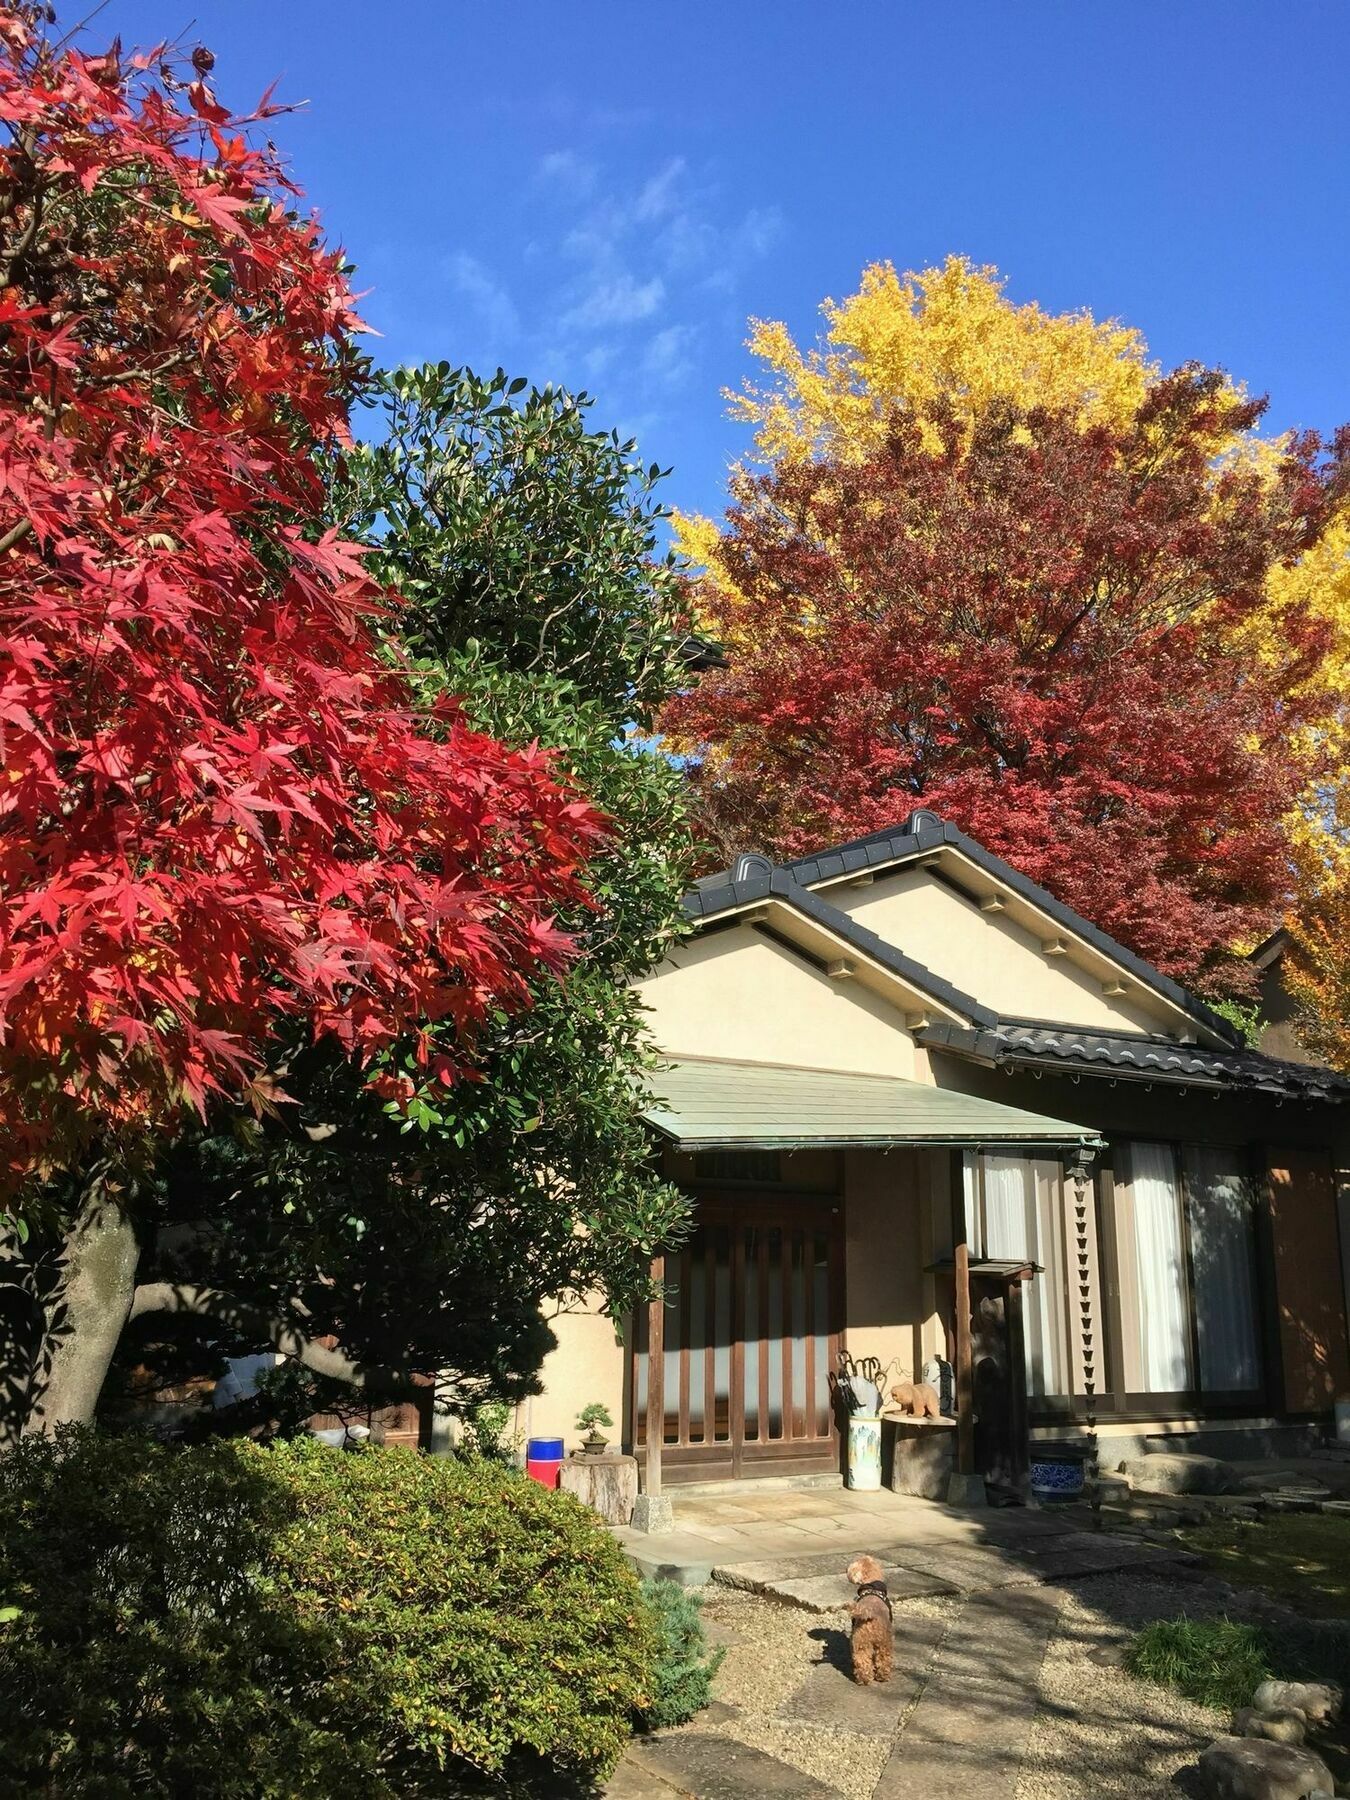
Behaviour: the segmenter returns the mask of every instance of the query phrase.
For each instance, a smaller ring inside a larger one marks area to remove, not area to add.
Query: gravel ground
[[[1223,1716],[1156,1685],[1137,1681],[1120,1665],[1120,1653],[1131,1634],[1155,1617],[1243,1615],[1237,1595],[1220,1583],[1148,1578],[1137,1571],[1065,1584],[1067,1597],[1041,1675],[1042,1707],[1031,1735],[1017,1790],[1017,1800],[1137,1800],[1178,1794],[1171,1780],[1227,1725]],[[714,1584],[701,1591],[709,1640],[727,1648],[714,1688],[716,1705],[684,1729],[716,1732],[758,1748],[835,1787],[850,1800],[868,1800],[892,1749],[889,1740],[782,1719],[777,1710],[824,1655],[830,1633],[847,1633],[847,1612],[818,1615]],[[942,1614],[951,1610],[952,1601],[906,1602],[905,1614]]]
[[[1228,1726],[1226,1717],[1159,1685],[1138,1681],[1117,1660],[1131,1634],[1148,1622],[1185,1613],[1201,1619],[1237,1609],[1224,1606],[1207,1583],[1141,1579],[1138,1572],[1066,1584],[1067,1599],[1041,1671],[1041,1708],[1030,1737],[1017,1788],[1017,1800],[1136,1800],[1178,1793],[1171,1778]]]
[[[1131,1635],[1150,1620],[1187,1614],[1195,1618],[1257,1616],[1262,1603],[1214,1579],[1181,1579],[1174,1570],[1154,1577],[1138,1570],[1065,1583],[1065,1602],[1041,1672],[1041,1707],[1030,1736],[1016,1792],[1020,1800],[1176,1800],[1180,1790],[1173,1780],[1228,1723],[1223,1715],[1126,1673],[1120,1657]],[[727,1649],[714,1689],[714,1706],[681,1729],[722,1734],[757,1748],[833,1786],[850,1800],[869,1800],[891,1750],[891,1740],[782,1719],[778,1710],[849,1626],[847,1611],[819,1615],[715,1584],[701,1590],[708,1640]],[[953,1601],[910,1601],[895,1610],[909,1615],[941,1616],[953,1611]]]

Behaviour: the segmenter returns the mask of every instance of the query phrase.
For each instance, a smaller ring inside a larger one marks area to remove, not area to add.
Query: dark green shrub
[[[701,1602],[678,1584],[667,1580],[646,1580],[642,1586],[642,1596],[653,1622],[656,1638],[656,1656],[649,1701],[634,1711],[639,1728],[650,1731],[682,1723],[708,1704],[712,1680],[725,1654],[721,1648],[708,1657],[700,1618]]]
[[[1180,1619],[1153,1622],[1135,1636],[1126,1653],[1126,1667],[1135,1675],[1168,1686],[1201,1703],[1229,1711],[1248,1705],[1260,1683],[1272,1674],[1270,1643],[1260,1628],[1227,1620]]]
[[[604,1777],[620,1755],[634,1710],[649,1704],[654,1633],[636,1581],[611,1537],[585,1508],[491,1463],[440,1462],[398,1449],[345,1453],[304,1441],[263,1447],[240,1441],[170,1451],[139,1440],[76,1432],[55,1445],[33,1440],[0,1460],[0,1609],[20,1608],[0,1629],[0,1793],[262,1799],[453,1795],[491,1778],[515,1793],[561,1793],[570,1782]]]

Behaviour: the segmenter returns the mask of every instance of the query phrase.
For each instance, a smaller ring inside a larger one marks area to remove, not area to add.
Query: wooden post
[[[1008,1337],[1010,1382],[1009,1402],[1012,1483],[1024,1497],[1029,1488],[1029,1438],[1023,1293],[1023,1276],[1015,1275],[1008,1282],[1005,1304]]]
[[[962,1238],[954,1245],[954,1297],[956,1313],[956,1381],[958,1470],[967,1476],[974,1473],[973,1365],[971,1327],[971,1307],[968,1245]]]
[[[955,1339],[956,1356],[955,1365],[957,1420],[957,1465],[959,1474],[974,1474],[973,1370],[968,1232],[966,1213],[963,1151],[954,1148],[951,1153],[951,1191],[954,1279]]]
[[[644,1491],[649,1497],[662,1494],[662,1455],[665,1407],[664,1384],[664,1295],[659,1293],[649,1301],[647,1402]],[[664,1278],[664,1255],[653,1258],[651,1273],[653,1284],[661,1285]]]

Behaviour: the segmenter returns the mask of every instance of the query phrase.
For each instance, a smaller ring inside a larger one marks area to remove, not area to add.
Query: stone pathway
[[[770,1503],[764,1519],[731,1522],[704,1507],[693,1520],[699,1532],[734,1531],[729,1543],[708,1537],[707,1567],[713,1581],[818,1615],[840,1615],[854,1595],[842,1571],[850,1556],[865,1546],[881,1559],[897,1607],[895,1679],[881,1686],[860,1689],[848,1675],[846,1635],[838,1628],[807,1630],[824,1650],[773,1714],[785,1731],[845,1735],[868,1768],[864,1788],[877,1800],[949,1800],[978,1794],[981,1800],[1012,1800],[1040,1703],[1041,1670],[1065,1597],[1060,1581],[1118,1571],[1154,1574],[1178,1553],[1111,1534],[1077,1531],[1066,1519],[1035,1512],[961,1514],[892,1496],[835,1495],[791,1495],[792,1509]],[[750,1800],[757,1795],[795,1800],[837,1800],[843,1788],[796,1767],[769,1752],[694,1721],[689,1728],[634,1744],[608,1792],[611,1800]],[[794,1513],[818,1527],[784,1533]],[[690,1548],[684,1543],[671,1561],[679,1567]],[[732,1555],[719,1561],[713,1544]]]
[[[896,1618],[896,1675],[890,1683],[866,1688],[854,1684],[844,1665],[846,1646],[813,1666],[799,1688],[778,1709],[785,1720],[884,1740],[892,1746],[874,1790],[875,1800],[953,1800],[978,1793],[982,1800],[1013,1800],[1025,1742],[1036,1714],[1040,1668],[1056,1621],[1061,1595],[1054,1589],[1024,1587],[966,1599],[954,1616]],[[703,1800],[750,1800],[753,1795],[788,1800],[836,1800],[840,1791],[750,1745],[694,1729],[636,1743],[607,1791],[610,1800],[669,1800],[672,1794]]]

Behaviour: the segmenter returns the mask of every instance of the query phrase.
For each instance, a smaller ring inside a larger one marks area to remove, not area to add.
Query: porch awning
[[[643,1116],[652,1127],[683,1151],[731,1148],[778,1150],[811,1147],[879,1147],[914,1145],[975,1147],[1020,1144],[1059,1146],[1100,1143],[1099,1135],[1088,1128],[959,1092],[893,1077],[802,1069],[723,1060],[685,1058],[650,1076],[652,1096]]]

